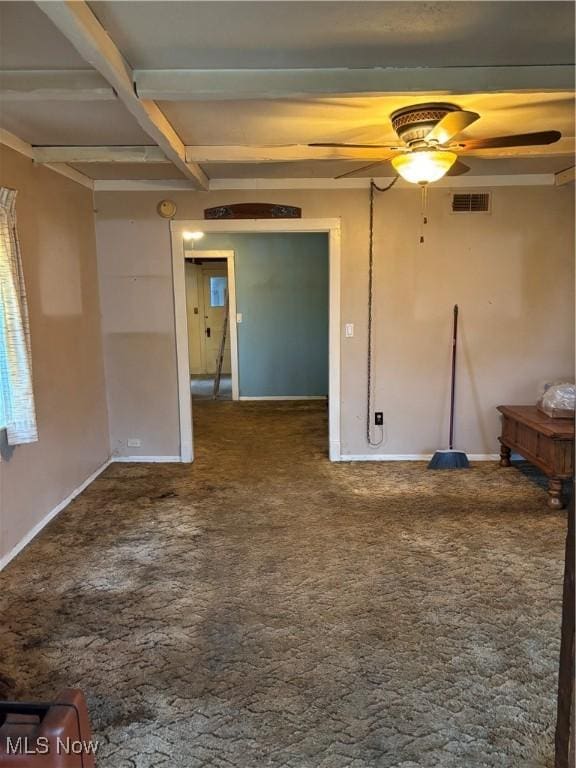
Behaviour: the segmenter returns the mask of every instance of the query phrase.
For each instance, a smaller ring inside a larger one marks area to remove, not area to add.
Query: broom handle
[[[457,338],[458,316],[458,305],[454,305],[453,316],[453,331],[452,354],[451,392],[450,413],[449,440],[449,450],[453,450],[454,422],[455,398],[456,361]]]

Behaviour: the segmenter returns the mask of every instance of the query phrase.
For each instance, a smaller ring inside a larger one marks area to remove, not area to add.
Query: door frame
[[[225,259],[227,276],[229,309],[229,331],[231,364],[232,400],[239,400],[238,340],[237,339],[237,324],[236,320],[237,314],[235,277],[235,252],[232,250],[203,250],[195,248],[189,251],[185,251],[184,259],[200,258],[204,260],[215,259]],[[202,301],[204,305],[203,286],[198,289],[202,291]],[[186,342],[188,345],[188,336]]]
[[[174,299],[180,438],[180,455],[182,463],[190,463],[194,460],[192,409],[189,366],[185,276],[185,254],[183,234],[186,230],[210,233],[328,233],[329,267],[329,457],[331,461],[341,461],[340,435],[341,431],[341,352],[340,348],[341,324],[341,226],[339,217],[317,219],[276,219],[212,220],[197,219],[189,220],[174,220],[170,222],[172,249],[172,270]],[[236,321],[236,312],[229,314]],[[234,335],[237,329],[234,321]]]

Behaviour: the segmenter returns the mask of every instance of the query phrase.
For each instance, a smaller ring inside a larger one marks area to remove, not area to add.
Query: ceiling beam
[[[240,163],[265,163],[318,160],[351,160],[378,159],[388,150],[381,148],[352,148],[312,147],[304,145],[264,146],[249,146],[243,145],[225,146],[221,145],[199,146],[186,146],[186,156],[189,161],[205,162]]]
[[[53,163],[49,164],[45,164],[43,167],[51,170],[76,182],[90,189],[94,190],[94,180],[77,170],[63,163]]]
[[[39,163],[139,163],[156,164],[161,163],[166,164],[170,162],[161,149],[155,146],[97,146],[91,147],[55,146],[53,147],[33,147],[34,159]]]
[[[97,72],[90,70],[17,70],[7,71],[0,71],[0,101],[48,101],[52,100],[97,101],[108,101],[117,99],[116,93],[109,83]]]
[[[213,145],[209,146],[186,146],[186,156],[189,161],[193,160],[204,163],[266,163],[323,160],[377,160],[387,152],[387,148],[321,147],[311,147],[307,145],[265,146],[226,146]],[[465,155],[487,158],[548,157],[562,155],[571,156],[574,151],[574,139],[566,138],[553,145],[469,151]],[[397,144],[403,144],[398,139]]]
[[[436,94],[513,91],[573,91],[574,77],[572,68],[563,66],[524,66],[519,67],[419,68],[382,69],[244,70],[136,70],[129,76],[135,79],[134,85],[140,98],[162,100],[209,100],[305,97],[328,95],[360,95],[401,94],[409,96],[415,93]],[[0,70],[0,98],[14,100],[113,100],[117,98],[114,88],[97,72],[90,70]]]
[[[71,43],[85,60],[99,72],[115,90],[119,98],[141,127],[158,145],[170,160],[200,189],[208,189],[208,177],[197,164],[186,162],[184,145],[174,129],[153,100],[140,100],[134,89],[132,71],[119,50],[92,12],[84,0],[37,0],[37,4]]]
[[[210,185],[210,191],[250,189],[254,190],[279,189],[343,189],[366,188],[370,186],[371,177],[349,177],[340,179],[320,178],[260,179],[212,179]],[[472,188],[522,186],[554,186],[554,174],[527,174],[474,176],[470,174],[454,177],[445,176],[438,181],[433,183],[432,188]],[[400,178],[395,188],[396,190],[405,189],[414,193],[417,189],[414,184],[407,182]],[[388,186],[394,177],[374,177],[374,181],[380,186]],[[97,181],[96,190],[102,189],[104,185],[121,184],[115,181]]]
[[[186,146],[185,151],[187,162],[214,163],[264,163],[334,160],[351,161],[378,160],[387,150],[383,148],[325,147],[311,147],[307,145],[257,146],[235,145],[231,146],[212,145],[208,146]],[[39,163],[114,163],[166,164],[170,162],[160,148],[155,146],[34,146],[32,150],[35,161]],[[468,151],[467,156],[490,158],[547,157],[563,155],[572,156],[574,149],[574,139],[565,138],[553,145],[538,147],[526,147]]]
[[[561,186],[575,181],[576,177],[576,166],[572,166],[556,173],[555,176],[555,182],[557,186]]]
[[[211,70],[134,70],[134,80],[137,93],[142,98],[166,101],[262,99],[319,97],[331,95],[420,94],[481,93],[512,91],[574,91],[574,68],[570,66],[499,66],[493,67],[391,68],[337,69]]]
[[[322,178],[306,178],[272,179],[268,178],[234,179],[210,179],[210,191],[237,190],[326,190],[367,189],[370,185],[370,177],[349,177],[344,179]],[[553,173],[545,174],[494,175],[480,176],[465,175],[456,177],[446,177],[433,184],[434,188],[471,188],[527,186],[555,186],[555,177]],[[95,180],[95,191],[165,192],[191,190],[191,183],[185,180],[125,180]],[[400,180],[394,189],[408,189],[413,195],[415,188],[413,184]],[[374,177],[374,181],[381,186],[387,186],[394,177]]]
[[[0,144],[8,147],[32,160],[35,160],[35,152],[34,147],[8,131],[0,128]],[[78,183],[90,189],[94,190],[94,181],[85,175],[73,168],[61,163],[56,163],[52,164],[46,164],[45,167]]]
[[[4,129],[0,128],[0,145],[6,146],[23,155],[33,160],[34,158],[34,151],[32,146],[28,143],[24,141],[14,134]]]

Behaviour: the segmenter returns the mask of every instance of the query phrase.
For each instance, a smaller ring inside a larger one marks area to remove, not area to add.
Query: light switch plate
[[[345,324],[345,336],[346,338],[350,338],[354,336],[354,324],[352,323],[349,323]]]
[[[236,322],[238,323],[242,323],[242,313],[237,313],[236,316]]]

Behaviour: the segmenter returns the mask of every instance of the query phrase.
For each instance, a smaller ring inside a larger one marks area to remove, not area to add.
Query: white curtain
[[[0,186],[0,429],[5,428],[8,444],[13,445],[37,441],[37,430],[32,383],[30,339],[27,304],[19,242],[17,234],[15,206],[17,191]]]

